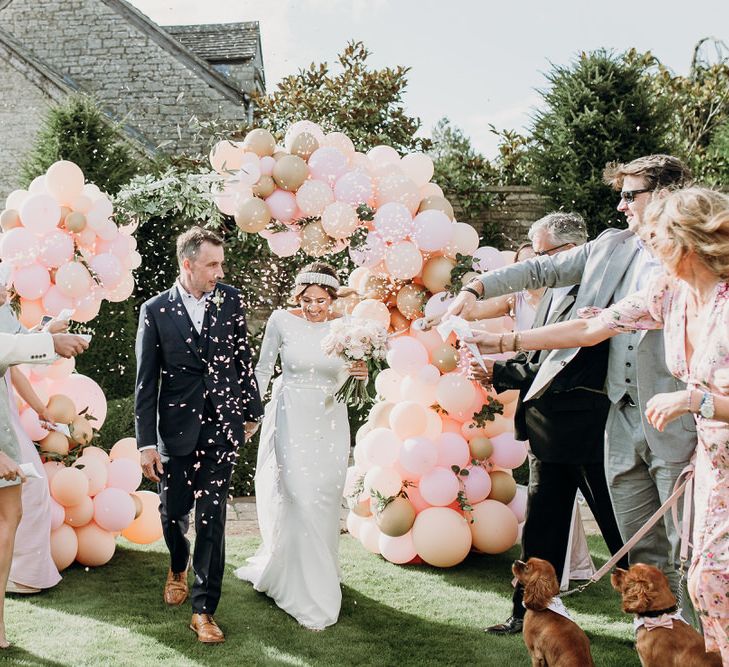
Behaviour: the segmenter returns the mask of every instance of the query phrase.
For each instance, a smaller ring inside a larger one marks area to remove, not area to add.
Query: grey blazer
[[[538,257],[481,275],[481,280],[484,286],[484,299],[523,290],[581,284],[569,319],[574,319],[581,308],[589,306],[606,307],[614,301],[613,296],[636,254],[635,237],[629,230],[610,230],[604,232],[593,241],[553,256]],[[673,422],[661,434],[646,421],[645,407],[648,400],[656,394],[683,389],[685,385],[672,376],[666,365],[662,330],[642,332],[637,354],[638,399],[647,443],[655,455],[669,462],[676,463],[688,460],[696,446],[695,422],[692,416],[686,415]],[[577,353],[579,348],[552,350],[540,367],[525,400],[541,395],[555,377]]]

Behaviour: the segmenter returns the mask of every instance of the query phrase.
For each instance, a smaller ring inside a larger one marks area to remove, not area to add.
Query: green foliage
[[[707,148],[706,153],[706,158],[712,165],[713,176],[714,176],[713,182],[726,190],[729,186],[729,120],[727,120],[714,131],[711,142]]]
[[[108,401],[107,408],[107,416],[100,430],[97,438],[93,444],[104,449],[108,452],[115,443],[124,438],[135,437],[134,395],[130,395],[123,398]]]
[[[36,177],[44,173],[57,160],[69,160],[77,164],[83,171],[88,181],[97,185],[102,190],[114,195],[141,167],[127,145],[120,138],[118,127],[102,112],[94,100],[83,94],[70,96],[60,105],[52,107],[48,112],[33,148],[23,163],[21,170],[23,181],[27,185]]]
[[[333,74],[328,63],[315,64],[283,79],[272,94],[255,98],[256,112],[256,124],[271,130],[280,140],[290,123],[305,119],[318,123],[326,132],[339,131],[346,133],[359,151],[366,151],[379,144],[390,145],[402,153],[425,148],[429,142],[414,136],[420,126],[420,119],[406,115],[402,98],[407,85],[407,75],[409,68],[401,66],[372,70],[368,66],[369,52],[362,42],[351,41],[338,57],[339,72]]]
[[[508,186],[523,186],[530,185],[533,180],[533,169],[530,159],[530,138],[523,135],[516,131],[506,129],[498,130],[494,125],[490,125],[491,132],[499,137],[498,154],[494,162],[497,173],[497,181],[499,185]]]
[[[532,128],[533,147],[530,156],[536,186],[560,208],[579,212],[586,219],[591,236],[622,221],[615,209],[615,195],[602,181],[602,172],[607,162],[614,161],[626,162],[646,154],[671,152],[669,133],[671,112],[664,98],[657,96],[650,77],[656,62],[650,54],[643,56],[632,50],[619,56],[604,50],[583,54],[567,66],[554,66],[547,76],[550,87],[541,93],[545,107],[535,113]]]
[[[432,131],[432,145],[429,151],[435,167],[433,180],[441,187],[446,195],[458,208],[461,221],[475,220],[482,212],[491,206],[493,197],[488,191],[488,186],[496,181],[496,171],[486,158],[474,149],[470,140],[461,129],[454,127],[447,118],[441,118]],[[483,228],[482,233],[484,243],[494,245],[499,237],[498,231],[494,226]]]

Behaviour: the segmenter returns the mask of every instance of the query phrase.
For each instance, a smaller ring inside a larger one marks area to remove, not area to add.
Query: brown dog
[[[558,612],[548,608],[559,591],[559,585],[554,567],[547,561],[536,558],[531,558],[525,563],[519,560],[515,561],[512,567],[512,571],[524,588],[523,602],[526,608],[523,631],[524,640],[532,660],[532,666],[567,667],[594,667],[589,641],[585,633],[574,621]]]
[[[707,653],[702,636],[690,625],[674,617],[677,612],[677,602],[666,577],[658,568],[645,564],[634,564],[627,571],[618,568],[611,574],[612,587],[622,595],[622,608],[624,612],[636,615],[636,624],[640,623],[636,635],[636,646],[643,667],[721,667],[721,659],[718,653]]]

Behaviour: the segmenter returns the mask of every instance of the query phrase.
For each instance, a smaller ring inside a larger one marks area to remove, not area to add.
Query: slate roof
[[[204,60],[217,63],[237,61],[238,62],[254,59],[259,48],[260,30],[258,21],[218,24],[182,25],[162,26],[162,28],[177,39],[188,49]]]

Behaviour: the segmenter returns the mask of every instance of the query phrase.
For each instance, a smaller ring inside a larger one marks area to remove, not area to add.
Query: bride
[[[347,374],[363,380],[367,378],[367,364],[361,362],[347,366],[341,359],[325,356],[320,343],[329,331],[329,321],[335,317],[332,306],[340,287],[335,269],[327,264],[316,262],[307,266],[296,277],[291,300],[298,308],[274,311],[267,324],[256,374],[261,396],[266,392],[277,358],[281,359],[282,375],[273,382],[271,399],[266,408],[260,440],[255,481],[258,518],[263,544],[247,565],[238,569],[236,575],[270,597],[303,626],[313,630],[321,630],[337,621],[341,605],[340,574],[338,560],[340,508],[350,448],[350,436],[346,404],[335,401],[334,396]]]

